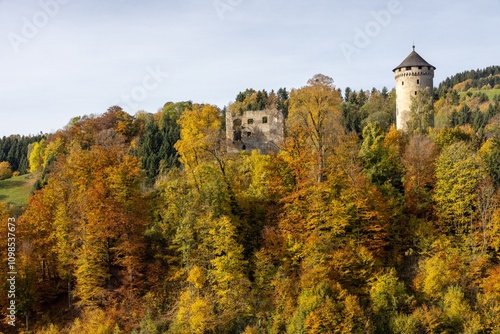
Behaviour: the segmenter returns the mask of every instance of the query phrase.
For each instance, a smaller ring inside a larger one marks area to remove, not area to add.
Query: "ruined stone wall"
[[[226,115],[226,133],[228,152],[235,153],[244,150],[250,151],[254,149],[258,149],[264,153],[268,153],[272,151],[277,152],[284,141],[284,116],[278,109],[267,109],[256,111],[246,111],[239,115],[234,115],[229,112]]]

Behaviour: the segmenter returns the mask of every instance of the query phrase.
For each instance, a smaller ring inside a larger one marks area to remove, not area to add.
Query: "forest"
[[[438,94],[442,94],[446,92],[447,89],[457,89],[456,85],[461,84],[463,85],[463,90],[467,90],[471,88],[475,88],[479,89],[488,86],[492,88],[500,84],[500,66],[491,66],[484,69],[480,69],[467,71],[462,72],[455,75],[446,79],[439,85],[438,90]]]
[[[7,166],[9,170],[16,171],[20,174],[25,174],[29,171],[28,154],[28,149],[29,145],[38,142],[45,137],[41,134],[36,136],[24,136],[14,135],[7,137],[0,138],[0,162]],[[0,179],[3,179],[1,175]]]
[[[229,108],[190,102],[168,102],[156,113],[139,112],[132,116],[116,105],[101,115],[74,117],[63,130],[24,141],[26,169],[38,181],[21,216],[17,217],[16,278],[17,331],[45,333],[246,333],[500,333],[500,98],[491,99],[473,85],[465,86],[466,74],[449,79],[437,91],[433,100],[428,91],[422,91],[413,99],[411,120],[406,133],[395,129],[395,90],[356,91],[336,88],[331,77],[317,74],[300,88],[271,91],[248,89],[238,94]],[[263,109],[276,108],[286,115],[286,137],[278,153],[263,154],[259,151],[226,153],[225,112]],[[7,245],[7,222],[13,208],[0,201],[0,244]],[[0,308],[7,310],[7,299],[0,298]],[[5,279],[1,285],[4,294],[10,289]],[[10,329],[6,319],[0,328],[7,333]],[[484,77],[499,73],[484,69]],[[1,247],[3,259],[7,258],[7,247]],[[6,260],[1,270],[8,273]]]

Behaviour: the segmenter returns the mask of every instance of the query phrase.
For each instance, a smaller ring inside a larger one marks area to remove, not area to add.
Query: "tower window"
[[[262,119],[262,123],[264,124],[268,123],[268,117],[264,116]]]
[[[420,80],[418,78],[417,80],[417,84],[420,84]]]
[[[411,70],[411,66],[408,66],[407,68],[406,66],[406,70]]]
[[[421,70],[422,68],[422,66],[418,66],[418,69]]]
[[[417,91],[415,91],[415,95],[417,95]]]
[[[253,124],[254,122],[254,120],[252,119],[248,119],[247,122],[247,124]]]
[[[404,85],[404,81],[402,81],[402,85]]]
[[[428,66],[428,70],[431,70],[431,68],[432,67]]]

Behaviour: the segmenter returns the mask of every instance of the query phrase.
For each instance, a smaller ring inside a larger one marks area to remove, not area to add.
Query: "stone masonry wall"
[[[226,135],[228,152],[235,153],[244,150],[250,151],[254,149],[258,149],[264,153],[268,153],[272,151],[277,152],[284,139],[284,117],[282,113],[276,109],[267,109],[256,111],[246,111],[239,115],[234,115],[229,112],[226,115]]]
[[[422,66],[418,67],[414,65],[411,69],[401,68],[395,71],[396,87],[396,126],[398,130],[407,131],[407,123],[410,118],[410,109],[412,101],[411,97],[416,95],[417,91],[428,87],[432,94],[433,87],[434,70],[432,67]]]

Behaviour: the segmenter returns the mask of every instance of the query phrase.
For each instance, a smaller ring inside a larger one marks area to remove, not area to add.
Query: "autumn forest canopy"
[[[138,112],[133,116],[114,105],[103,114],[77,117],[56,133],[28,137],[16,136],[0,138],[0,176],[27,175],[36,181],[27,205],[21,209],[0,201],[0,243],[7,245],[7,218],[20,212],[17,222],[17,328],[42,333],[493,333],[500,328],[500,66],[465,72],[445,80],[434,92],[420,91],[413,99],[407,132],[395,129],[396,90],[366,90],[338,89],[328,76],[317,74],[301,88],[271,91],[247,89],[239,93],[227,108],[191,102],[167,102],[158,113]],[[285,137],[279,152],[264,154],[258,150],[227,153],[224,114],[275,108],[285,115]],[[7,309],[8,299],[0,298],[0,308]],[[2,280],[3,295],[9,289],[7,281]],[[7,262],[2,261],[2,273],[8,273]],[[3,259],[7,258],[7,248],[2,246]],[[4,320],[0,330],[10,330]]]

